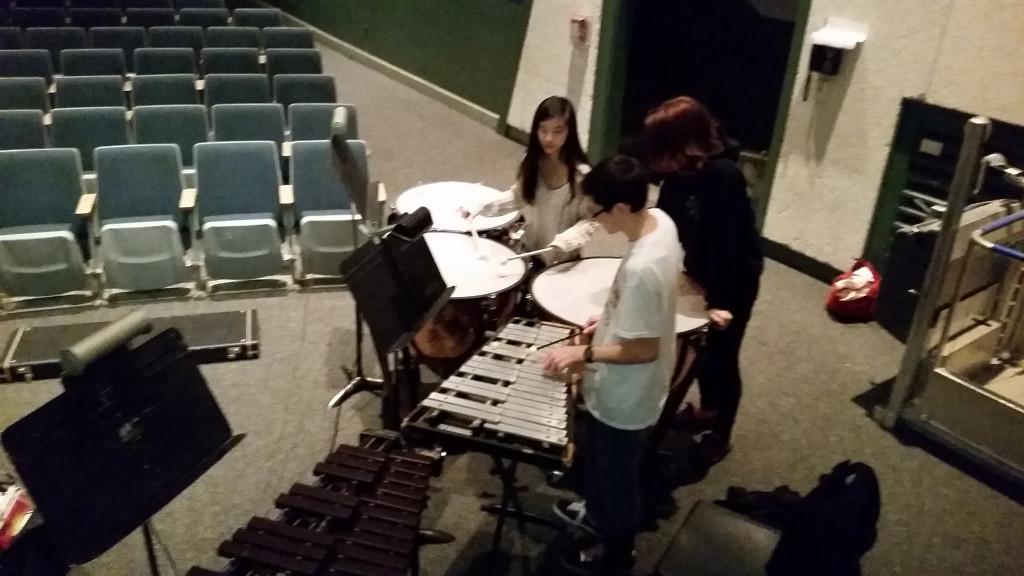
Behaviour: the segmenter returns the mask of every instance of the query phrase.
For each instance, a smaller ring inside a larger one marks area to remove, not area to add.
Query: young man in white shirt
[[[660,209],[645,209],[647,198],[647,178],[638,160],[624,156],[616,156],[600,162],[582,181],[582,192],[589,207],[589,215],[611,234],[623,232],[631,244],[623,257],[602,314],[588,323],[583,333],[592,335],[590,344],[557,348],[545,356],[544,367],[551,372],[584,371],[582,393],[591,418],[584,454],[584,502],[558,502],[555,513],[598,537],[598,544],[584,544],[562,559],[566,567],[578,573],[627,573],[631,570],[634,541],[641,524],[642,502],[641,464],[650,434],[658,420],[667,395],[675,354],[675,310],[683,259],[674,222]]]

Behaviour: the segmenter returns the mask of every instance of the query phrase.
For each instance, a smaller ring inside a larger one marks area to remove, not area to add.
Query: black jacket
[[[764,268],[760,245],[760,236],[756,228],[752,205],[747,194],[745,177],[732,160],[720,156],[711,159],[699,172],[687,174],[678,173],[667,176],[661,186],[657,207],[665,211],[675,222],[685,255],[684,264],[687,273],[705,289],[708,308],[726,309],[735,314],[748,313],[757,294],[760,274]]]

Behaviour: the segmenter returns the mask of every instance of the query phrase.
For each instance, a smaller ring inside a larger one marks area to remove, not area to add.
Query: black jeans
[[[642,430],[623,430],[609,426],[592,417],[587,422],[584,488],[587,516],[596,526],[605,549],[606,558],[613,563],[630,563],[635,538],[641,527],[644,504],[644,487],[641,466],[653,426]]]
[[[742,393],[742,382],[739,364],[739,356],[742,343],[757,293],[756,284],[748,304],[737,310],[730,310],[734,316],[732,321],[726,329],[721,330],[712,325],[708,332],[703,363],[698,379],[702,409],[718,411],[712,430],[728,442],[736,418]]]

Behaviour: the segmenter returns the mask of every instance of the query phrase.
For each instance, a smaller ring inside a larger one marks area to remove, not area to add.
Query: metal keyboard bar
[[[474,382],[471,384],[449,381],[443,382],[440,388],[444,390],[448,390],[504,403],[516,411],[526,412],[550,418],[559,419],[564,421],[566,417],[564,404],[557,405],[520,397],[510,394],[507,388]]]
[[[503,404],[499,405],[491,405],[468,399],[460,398],[442,393],[434,392],[428,398],[433,400],[461,406],[497,416],[499,420],[515,419],[522,422],[522,426],[536,426],[546,428],[564,429],[566,422],[513,410],[513,406]]]
[[[565,436],[557,437],[541,434],[535,434],[532,430],[520,428],[501,423],[485,423],[484,426],[487,429],[533,440],[564,446],[568,444],[568,440]]]
[[[567,436],[564,430],[537,425],[512,418],[498,417],[472,407],[456,404],[433,398],[428,397],[420,405],[438,410],[472,418],[482,420],[485,428],[496,429],[493,425],[500,425],[505,428],[517,430],[519,435],[525,435],[536,440],[547,442],[567,442]]]

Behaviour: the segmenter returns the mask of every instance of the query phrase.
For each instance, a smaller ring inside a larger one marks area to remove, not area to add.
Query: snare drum
[[[456,287],[449,301],[429,324],[424,326],[413,341],[422,359],[457,359],[467,354],[485,331],[501,325],[510,318],[516,295],[515,289],[526,276],[526,266],[521,259],[505,261],[515,254],[512,250],[494,241],[451,232],[429,232],[423,236],[447,285]]]
[[[437,182],[414,187],[403,192],[396,201],[396,210],[401,213],[410,213],[421,207],[425,207],[430,211],[433,222],[433,229],[439,231],[470,232],[470,221],[461,214],[462,209],[472,209],[484,203],[500,197],[503,193],[496,189],[479,184],[460,182]],[[519,211],[514,211],[510,213],[494,217],[477,216],[472,222],[477,231],[489,236],[499,233],[507,228],[519,218]]]
[[[608,257],[592,257],[551,266],[534,277],[530,290],[534,300],[545,312],[562,321],[581,326],[591,317],[601,313],[615,278],[621,259]],[[704,298],[686,283],[681,283],[676,312],[676,334],[684,334],[702,329],[709,324]]]

